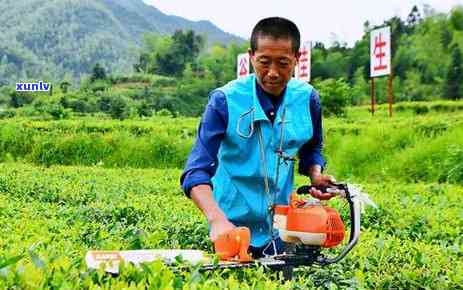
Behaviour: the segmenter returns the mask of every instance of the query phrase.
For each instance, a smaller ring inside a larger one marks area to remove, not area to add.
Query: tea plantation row
[[[463,208],[463,186],[439,184],[376,183],[362,185],[379,206],[378,211],[368,207],[363,218],[361,241],[352,253],[340,263],[327,267],[304,268],[296,273],[295,280],[288,282],[279,281],[274,274],[258,269],[199,274],[197,270],[174,272],[159,263],[148,264],[142,269],[125,268],[119,277],[112,277],[101,272],[91,272],[86,269],[83,257],[88,249],[191,248],[211,251],[205,220],[178,188],[179,169],[109,169],[98,167],[72,167],[54,166],[47,168],[17,163],[2,163],[0,167],[0,282],[0,288],[35,289],[39,288],[136,289],[226,289],[304,289],[312,287],[331,288],[350,288],[457,289],[463,287]],[[346,216],[346,208],[335,201],[330,203],[338,207]],[[306,183],[303,177],[298,177],[298,184]]]

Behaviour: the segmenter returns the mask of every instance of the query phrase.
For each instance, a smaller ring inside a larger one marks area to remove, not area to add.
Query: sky
[[[165,14],[181,16],[190,20],[209,20],[224,31],[249,39],[251,31],[258,20],[271,16],[281,16],[294,21],[301,31],[301,38],[305,41],[320,41],[328,45],[332,44],[335,40],[345,42],[350,46],[354,45],[355,41],[360,39],[363,33],[363,24],[368,20],[371,25],[380,25],[385,20],[395,16],[405,19],[415,4],[423,17],[423,5],[428,5],[437,12],[449,12],[455,5],[463,5],[463,0],[332,0],[311,1],[307,0],[264,0],[260,1],[240,0],[227,1],[213,0],[144,0],[145,3],[153,5]]]

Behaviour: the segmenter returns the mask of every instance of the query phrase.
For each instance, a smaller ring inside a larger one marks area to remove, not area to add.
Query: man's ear
[[[255,53],[250,49],[252,48],[248,48],[248,52],[250,61],[253,66],[254,66],[254,57]]]
[[[254,52],[250,49],[252,48],[248,48],[248,51],[247,51],[250,57],[251,58],[254,54]]]

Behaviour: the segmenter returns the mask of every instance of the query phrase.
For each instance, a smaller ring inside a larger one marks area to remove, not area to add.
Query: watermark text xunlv
[[[50,89],[50,85],[49,83],[45,83],[41,81],[40,82],[34,83],[16,83],[16,91],[49,91]]]

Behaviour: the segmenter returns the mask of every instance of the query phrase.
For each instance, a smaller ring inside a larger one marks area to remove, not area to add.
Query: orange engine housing
[[[275,206],[274,227],[278,229],[280,233],[280,237],[286,242],[295,243],[299,243],[330,248],[338,245],[344,240],[345,230],[344,224],[339,214],[335,209],[317,204],[307,204],[301,200],[296,200],[292,197],[290,206],[282,205]]]
[[[250,255],[247,252],[250,244],[250,240],[251,236],[249,228],[245,227],[238,227],[224,234],[220,235],[214,243],[215,252],[219,256],[220,260],[229,260],[243,262],[248,262],[252,260]]]

